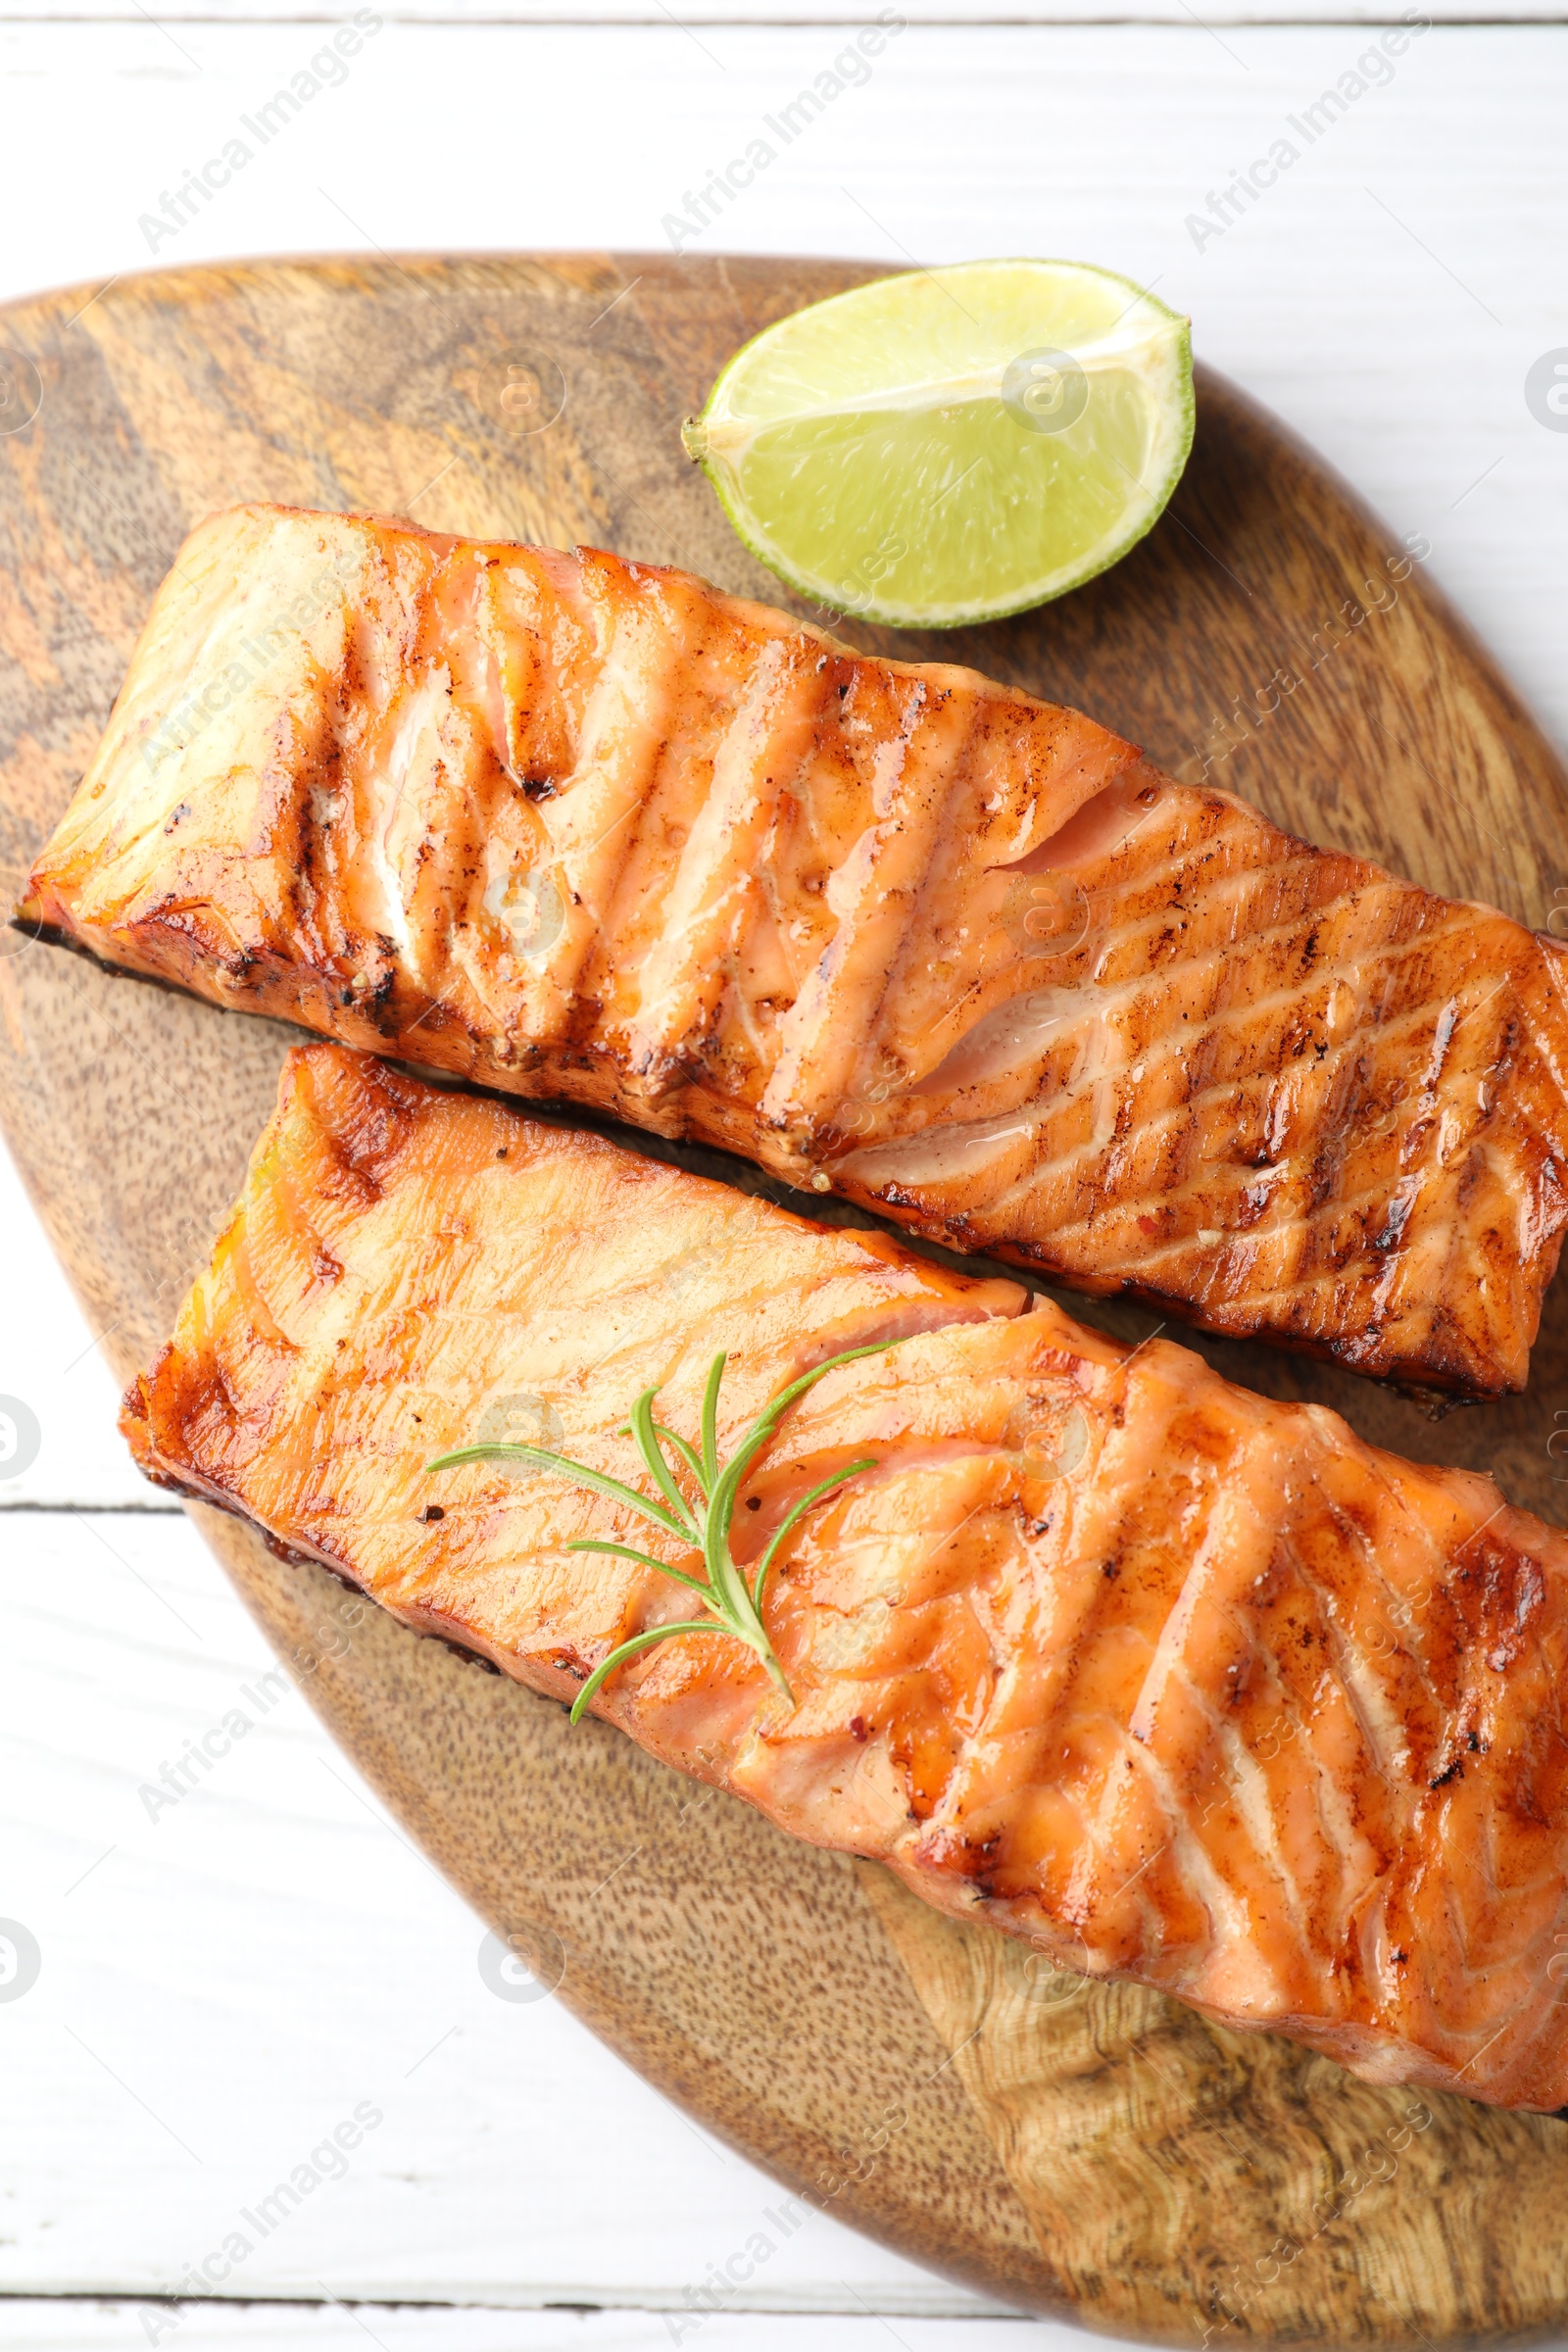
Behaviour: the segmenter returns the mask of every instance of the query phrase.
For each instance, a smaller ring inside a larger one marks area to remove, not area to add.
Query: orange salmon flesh
[[[1231,2026],[1294,2035],[1366,2077],[1545,2110],[1568,2103],[1568,2010],[1557,1979],[1568,1938],[1568,1539],[1506,1504],[1486,1478],[1411,1464],[1362,1444],[1333,1412],[1252,1396],[1164,1339],[1128,1349],[1010,1283],[949,1271],[886,1236],[829,1227],[488,1099],[435,1090],[369,1057],[319,1043],[293,1052],[242,1194],[160,1357],[128,1392],[122,1426],[153,1479],[243,1514],[279,1546],[329,1566],[410,1625],[465,1644],[534,1690],[566,1700],[622,1639],[693,1613],[692,1595],[649,1567],[564,1548],[591,1534],[701,1565],[623,1507],[516,1461],[429,1471],[432,1456],[500,1434],[546,1446],[652,1492],[621,1423],[634,1396],[657,1382],[661,1420],[692,1438],[710,1357],[728,1349],[719,1454],[781,1387],[836,1351],[888,1343],[830,1373],[792,1410],[741,1493],[734,1557],[755,1561],[797,1496],[854,1459],[876,1465],[813,1507],[786,1542],[763,1607],[789,1699],[751,1650],[721,1631],[672,1638],[612,1674],[595,1707],[660,1758],[743,1797],[806,1840],[880,1860],[939,1909],[1025,1936],[1070,1968],[1159,1987]]]
[[[1173,783],[1093,720],[953,666],[880,662],[686,575],[615,559],[439,536],[391,519],[249,506],[200,524],[159,594],[101,747],[33,874],[21,918],[118,965],[521,1095],[577,1102],[662,1133],[728,1147],[805,1190],[835,1191],[959,1250],[984,1250],[1089,1292],[1129,1292],[1209,1328],[1324,1352],[1367,1374],[1481,1397],[1520,1389],[1568,1214],[1568,1013],[1560,950],[1490,908],[1441,900],[1353,858],[1302,845],[1225,793]]]

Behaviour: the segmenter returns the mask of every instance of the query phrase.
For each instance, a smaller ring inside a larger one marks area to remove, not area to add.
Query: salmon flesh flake
[[[586,1103],[660,1133],[725,1146],[803,1189],[832,1190],[960,1250],[987,1250],[1089,1293],[1130,1293],[1216,1331],[1312,1349],[1373,1376],[1481,1398],[1520,1389],[1568,1214],[1568,1028],[1562,952],[1491,908],[1443,901],[1361,860],[1294,841],[1229,794],[1173,783],[1092,720],[952,666],[879,662],[688,576],[616,559],[442,537],[394,520],[250,506],[202,523],[159,594],[103,743],[34,873],[21,918],[117,964],[520,1095]]]
[[[623,1507],[514,1461],[427,1470],[437,1453],[506,1433],[648,1488],[621,1423],[634,1396],[658,1382],[662,1421],[694,1437],[711,1354],[728,1349],[719,1456],[779,1388],[846,1348],[889,1345],[828,1374],[795,1408],[742,1489],[733,1555],[755,1562],[797,1496],[862,1456],[877,1465],[814,1506],[782,1546],[764,1612],[793,1697],[782,1698],[755,1652],[721,1631],[673,1637],[616,1671],[594,1706],[658,1757],[745,1798],[803,1839],[882,1861],[938,1909],[1026,1937],[1065,1967],[1158,1987],[1232,2027],[1293,2035],[1365,2077],[1543,2110],[1568,2103],[1568,2011],[1557,1980],[1568,1939],[1568,1539],[1506,1504],[1485,1477],[1414,1465],[1361,1443],[1333,1412],[1250,1396],[1165,1339],[1128,1349],[1007,1281],[954,1273],[884,1235],[831,1228],[492,1100],[437,1090],[369,1057],[321,1043],[294,1050],[242,1194],[160,1357],[129,1391],[122,1426],[154,1480],[245,1515],[281,1549],[325,1564],[410,1625],[467,1646],[536,1690],[566,1700],[623,1639],[694,1613],[686,1589],[634,1562],[565,1548],[590,1534],[701,1565]]]

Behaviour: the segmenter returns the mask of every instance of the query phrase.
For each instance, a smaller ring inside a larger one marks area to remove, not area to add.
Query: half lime
[[[687,452],[705,467],[739,537],[801,596],[838,611],[898,627],[953,627],[1004,616],[1057,597],[1106,569],[1148,531],[1170,498],[1191,448],[1194,418],[1189,322],[1124,276],[1077,263],[1021,260],[973,263],[881,278],[785,318],[743,347],[717,379],[702,416],[682,428]]]

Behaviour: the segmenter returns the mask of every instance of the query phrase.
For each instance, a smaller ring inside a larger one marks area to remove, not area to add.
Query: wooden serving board
[[[234,1523],[198,1513],[215,1548],[318,1710],[417,1840],[532,1971],[662,2090],[819,2207],[1008,2302],[1168,2342],[1422,2343],[1539,2330],[1568,2316],[1568,2125],[1369,2086],[1283,2040],[1230,2034],[1152,1993],[1054,1978],[1018,1943],[931,1915],[878,1869],[796,1845],[733,1800],[700,1792],[596,1723],[569,1734],[562,1711],[395,1626],[317,1572],[282,1567]],[[401,512],[439,529],[601,546],[700,570],[728,589],[784,601],[730,534],[677,435],[729,352],[763,323],[876,271],[848,265],[583,255],[268,265],[156,273],[0,312],[0,872],[9,899],[67,801],[108,712],[149,599],[189,524],[209,509],[247,498]],[[1180,776],[1211,775],[1295,829],[1543,924],[1568,879],[1568,777],[1506,686],[1420,574],[1318,462],[1229,385],[1202,377],[1195,457],[1168,514],[1128,561],[1077,596],[1007,624],[933,639],[845,630],[872,650],[961,660],[1101,716]],[[124,1376],[164,1338],[270,1108],[286,1031],[130,983],[8,932],[0,935],[0,1116],[38,1207],[116,1368]],[[1363,1434],[1416,1455],[1492,1468],[1515,1501],[1564,1517],[1551,1435],[1568,1420],[1568,1280],[1549,1303],[1529,1396],[1431,1423],[1411,1404],[1299,1358],[1205,1340],[1210,1359],[1254,1387],[1334,1403]],[[1080,1308],[1125,1334],[1151,1327],[1138,1310]]]

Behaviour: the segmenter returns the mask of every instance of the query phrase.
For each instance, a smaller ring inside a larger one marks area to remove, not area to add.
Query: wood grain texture
[[[989,2291],[1106,2328],[1169,2338],[1411,2343],[1543,2328],[1568,2310],[1568,2265],[1552,2204],[1568,2185],[1568,2134],[1559,2123],[1372,2090],[1287,2044],[1223,2034],[1151,1994],[1040,1980],[1029,1953],[928,1915],[876,1875],[789,1842],[742,1807],[692,1790],[598,1725],[567,1737],[560,1711],[372,1616],[317,1574],[280,1567],[241,1528],[203,1514],[212,1542],[280,1651],[345,1633],[309,1678],[314,1703],[430,1855],[597,2031],[673,2096],[827,2210]],[[0,882],[14,886],[66,802],[111,704],[147,601],[191,521],[211,507],[249,497],[412,513],[436,528],[601,545],[701,570],[726,588],[785,601],[730,536],[675,431],[736,343],[797,305],[875,272],[843,265],[577,257],[254,267],[168,273],[77,294],[0,315],[0,340],[34,365],[42,400],[32,423],[0,441]],[[1298,831],[1380,858],[1426,883],[1544,919],[1568,782],[1506,686],[1348,493],[1231,387],[1203,379],[1195,458],[1170,514],[1127,563],[1075,598],[1005,625],[935,639],[854,632],[867,648],[967,660],[1134,733],[1175,773],[1209,772]],[[9,934],[0,967],[0,1114],[36,1202],[120,1371],[163,1338],[267,1114],[287,1033],[111,976]],[[1556,1518],[1555,1397],[1568,1397],[1568,1308],[1550,1301],[1528,1396],[1430,1426],[1412,1406],[1322,1366],[1212,1340],[1202,1349],[1234,1378],[1337,1404],[1363,1434],[1414,1454],[1491,1467],[1514,1498]],[[1255,681],[1249,722],[1215,731],[1238,673]],[[1124,1334],[1150,1327],[1137,1309],[1091,1310]]]
[[[1330,2061],[1275,2036],[1234,2034],[1143,1986],[1101,1986],[1053,1971],[1017,1943],[939,1918],[884,1871],[861,1864],[862,1880],[993,2136],[1008,2176],[1083,2313],[1114,2310],[1120,2330],[1181,2340],[1200,2313],[1205,2343],[1262,2339],[1377,2342],[1406,2327],[1511,2334],[1540,2324],[1547,2278],[1561,2295],[1560,2213],[1564,2126],[1556,2117],[1521,2117],[1358,2082]]]

